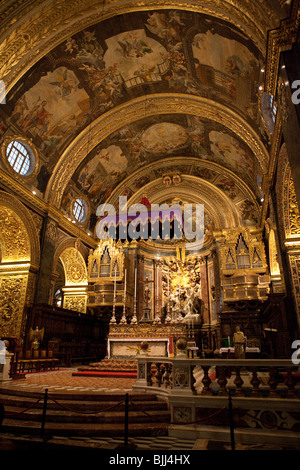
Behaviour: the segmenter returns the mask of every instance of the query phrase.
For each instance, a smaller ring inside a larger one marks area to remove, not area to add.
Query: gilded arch
[[[0,191],[0,222],[1,226],[0,239],[2,242],[2,261],[29,261],[36,269],[39,265],[40,257],[40,246],[36,228],[30,213],[24,205],[17,199],[3,191]]]
[[[0,233],[1,255],[2,257],[0,265],[0,308],[1,314],[0,325],[1,335],[4,337],[21,337],[24,327],[26,319],[24,307],[32,301],[35,287],[36,277],[36,272],[39,266],[40,254],[39,242],[37,232],[33,221],[29,212],[24,205],[12,196],[2,191],[1,190],[0,215]]]
[[[65,273],[65,278],[66,286],[83,285],[87,285],[87,271],[85,262],[83,257],[79,250],[75,247],[69,247],[64,250],[61,254],[59,258],[63,265]]]

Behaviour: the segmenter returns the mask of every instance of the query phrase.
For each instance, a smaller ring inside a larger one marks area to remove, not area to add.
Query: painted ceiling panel
[[[87,195],[92,203],[96,205],[105,201],[121,181],[144,166],[171,156],[196,157],[202,160],[214,162],[230,170],[247,183],[253,192],[257,192],[257,175],[261,174],[261,170],[254,155],[246,145],[232,133],[232,136],[225,127],[210,120],[187,115],[166,115],[147,118],[126,126],[111,135],[92,150],[84,161],[74,173],[72,180],[77,189]]]
[[[264,134],[263,126],[260,127],[257,92],[260,76],[260,69],[263,59],[251,41],[230,24],[204,15],[186,11],[165,10],[161,11],[137,12],[109,19],[75,35],[51,51],[27,73],[21,83],[15,86],[8,98],[3,126],[11,122],[31,139],[44,157],[43,171],[46,178],[52,171],[63,151],[86,126],[110,109],[136,97],[153,93],[185,93],[204,97],[221,103],[239,114],[252,125],[256,132]],[[217,134],[211,134],[211,139],[218,139]]]

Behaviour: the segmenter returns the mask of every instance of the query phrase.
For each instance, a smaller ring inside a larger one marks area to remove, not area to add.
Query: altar
[[[174,357],[174,352],[176,355],[176,342],[179,338],[186,337],[186,325],[182,324],[174,324],[170,325],[162,324],[156,324],[141,323],[137,324],[118,324],[110,325],[109,333],[107,343],[107,358],[126,359],[134,358],[139,355],[148,355],[160,357]]]

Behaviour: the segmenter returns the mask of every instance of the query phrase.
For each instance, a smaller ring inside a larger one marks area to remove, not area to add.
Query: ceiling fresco
[[[12,90],[4,107],[1,125],[4,129],[10,123],[32,140],[43,157],[39,179],[39,190],[44,190],[50,175],[62,152],[82,130],[98,117],[114,107],[139,96],[152,93],[185,93],[203,97],[219,102],[239,114],[258,132],[264,133],[259,117],[257,92],[263,58],[251,41],[230,24],[205,15],[186,11],[164,10],[162,11],[137,12],[110,19],[95,25],[73,36],[55,48],[36,64]],[[235,145],[231,137],[211,131],[210,139],[215,142],[215,155],[221,158],[219,144],[229,148]],[[203,150],[194,132],[194,145],[201,154]],[[148,129],[149,146],[155,129]],[[142,145],[147,146],[147,134]],[[159,141],[158,146],[154,153],[159,153]]]
[[[72,180],[77,189],[89,197],[90,202],[95,206],[105,201],[119,184],[131,174],[151,163],[159,161],[172,156],[197,157],[202,160],[214,162],[230,170],[247,183],[252,190],[257,192],[257,182],[256,177],[261,171],[255,157],[248,147],[238,138],[234,134],[230,135],[229,131],[223,126],[209,120],[201,119],[195,116],[179,115],[166,115],[147,118],[126,126],[111,135],[92,150],[84,161],[74,173]],[[149,176],[143,176],[135,181],[136,189],[147,183]],[[231,184],[225,185],[227,193],[232,197],[235,193],[233,180]],[[194,175],[197,176],[197,168]]]

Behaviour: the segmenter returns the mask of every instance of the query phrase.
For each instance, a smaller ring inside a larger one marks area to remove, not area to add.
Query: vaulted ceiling
[[[218,229],[225,223],[215,201],[222,207],[230,206],[233,224],[257,225],[260,217],[262,192],[261,183],[269,168],[270,133],[261,111],[261,102],[265,80],[268,31],[279,26],[280,20],[288,15],[289,3],[282,0],[204,1],[178,2],[74,1],[57,1],[36,2],[5,2],[8,9],[0,11],[3,28],[0,39],[0,70],[8,92],[6,103],[0,108],[2,140],[9,135],[22,137],[34,147],[37,153],[38,170],[29,185],[38,189],[41,198],[69,216],[71,201],[78,196],[88,201],[92,220],[98,204],[115,200],[121,194],[135,200],[145,193],[153,203],[180,195],[206,204],[209,217]],[[170,184],[166,185],[165,175],[170,176]],[[173,175],[179,175],[179,180],[172,181]],[[93,225],[89,220],[86,229]]]

